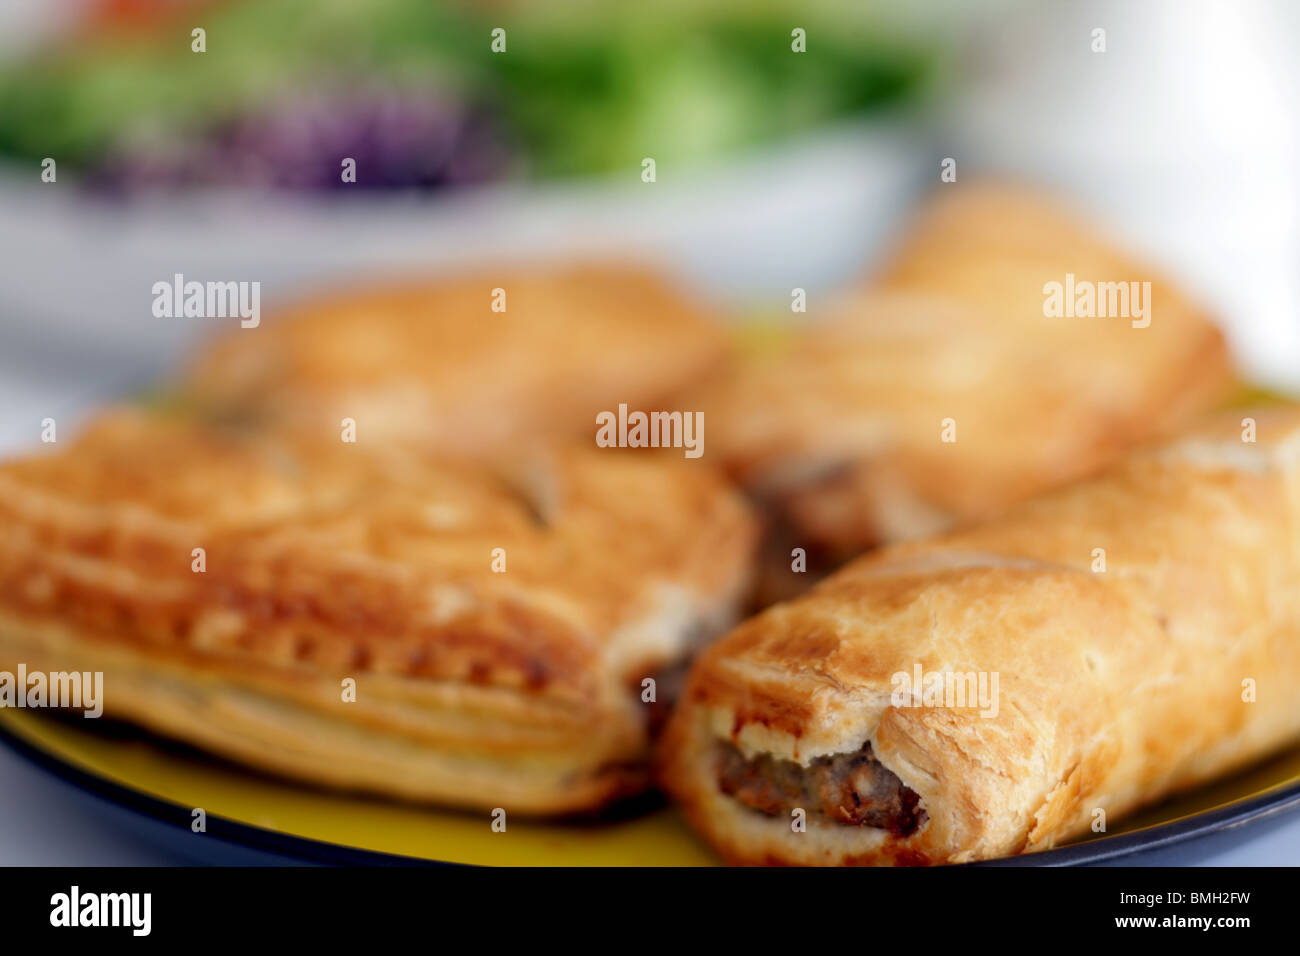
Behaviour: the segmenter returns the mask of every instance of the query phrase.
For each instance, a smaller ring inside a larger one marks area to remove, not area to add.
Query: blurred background
[[[1219,315],[1250,378],[1280,390],[1300,388],[1300,206],[1294,172],[1300,162],[1300,6],[1281,0],[1080,0],[1068,3],[926,0],[901,3],[761,0],[672,0],[651,4],[461,2],[429,0],[8,0],[0,6],[0,406],[0,449],[31,444],[41,417],[68,416],[162,374],[221,322],[158,320],[150,312],[152,282],[173,275],[262,281],[263,311],[324,279],[455,268],[466,261],[624,251],[659,260],[734,314],[787,313],[791,287],[808,288],[813,322],[819,291],[864,271],[921,192],[938,183],[941,161],[955,158],[959,179],[992,173],[1043,183],[1068,195],[1110,233],[1178,278]],[[356,183],[341,182],[339,156],[357,159]],[[641,182],[643,158],[655,158],[657,182]],[[44,158],[56,160],[57,182],[41,182]],[[793,29],[805,30],[807,53],[791,52]],[[207,52],[191,52],[193,28],[203,27]],[[491,50],[495,27],[505,28],[506,53]]]

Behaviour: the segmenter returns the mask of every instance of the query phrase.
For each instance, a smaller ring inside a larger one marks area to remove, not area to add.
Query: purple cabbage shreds
[[[87,174],[87,184],[100,191],[126,193],[144,190],[205,186],[267,188],[309,191],[344,189],[444,188],[490,181],[505,175],[514,158],[500,127],[488,109],[457,107],[429,92],[368,91],[335,95],[303,94],[281,100],[267,107],[200,128],[138,128],[123,138]],[[356,183],[345,183],[342,178],[344,158],[356,160]]]

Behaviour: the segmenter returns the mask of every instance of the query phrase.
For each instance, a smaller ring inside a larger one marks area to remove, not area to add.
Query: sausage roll
[[[1170,444],[1134,454],[1105,475],[1018,505],[998,520],[921,542],[900,543],[859,558],[802,597],[747,621],[700,655],[664,740],[664,776],[694,824],[730,861],[749,864],[935,864],[971,861],[1040,850],[1090,830],[1099,831],[1133,809],[1256,760],[1300,737],[1300,439],[1300,408],[1284,408],[1210,423]]]
[[[745,581],[754,531],[745,502],[699,462],[583,447],[557,449],[506,468],[435,462],[427,452],[306,440],[303,436],[202,425],[185,416],[122,409],[108,412],[68,448],[0,465],[0,669],[103,671],[104,712],[260,768],[317,783],[414,799],[543,814],[588,810],[646,785],[648,738],[667,689],[656,683],[704,638],[728,626]]]
[[[590,441],[598,414],[624,403],[636,410],[653,411],[719,361],[727,350],[723,331],[661,277],[636,266],[583,264],[564,268],[517,265],[430,280],[344,291],[297,303],[253,329],[233,329],[198,358],[179,387],[190,404],[230,419],[289,427],[309,433],[334,432],[344,416],[355,420],[358,434],[382,441],[407,440],[437,448],[443,454],[479,455],[547,436],[580,436]]]
[[[813,575],[791,573],[791,549],[803,547],[810,562],[829,568],[875,545],[935,532],[957,522],[988,518],[1027,496],[1092,473],[1136,443],[1175,427],[1222,400],[1232,389],[1229,359],[1220,331],[1171,285],[1117,252],[1040,196],[997,186],[953,185],[941,189],[879,276],[821,308],[810,299],[808,323],[781,331],[751,328],[740,340],[731,367],[705,385],[690,400],[710,421],[710,449],[773,516],[773,573],[764,588],[772,597],[789,596]],[[1087,317],[1084,291],[1105,283],[1105,308],[1127,314]],[[1056,316],[1046,288],[1055,281],[1070,298],[1070,314]]]

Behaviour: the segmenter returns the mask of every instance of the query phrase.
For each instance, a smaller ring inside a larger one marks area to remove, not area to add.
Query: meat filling
[[[718,778],[721,791],[754,810],[769,815],[787,817],[797,808],[836,824],[884,829],[898,836],[912,835],[928,818],[919,804],[919,796],[874,758],[869,742],[858,752],[815,758],[807,768],[793,761],[763,755],[747,760],[739,750],[727,744],[719,745]]]

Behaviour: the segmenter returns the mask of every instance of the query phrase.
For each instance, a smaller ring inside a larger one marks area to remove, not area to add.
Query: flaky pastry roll
[[[698,641],[727,626],[746,580],[754,527],[744,502],[700,462],[560,446],[507,472],[446,463],[422,452],[208,427],[186,418],[116,409],[67,447],[0,466],[0,669],[102,671],[104,712],[257,767],[312,782],[419,800],[534,814],[587,810],[646,786],[648,737],[665,701],[664,672],[683,661]]]
[[[809,294],[807,321],[791,329],[743,337],[728,371],[711,379],[688,399],[709,421],[709,452],[767,506],[777,528],[772,596],[787,595],[810,577],[791,573],[791,549],[803,548],[812,562],[832,566],[873,546],[933,533],[959,522],[990,518],[1021,499],[1095,472],[1138,443],[1176,428],[1225,398],[1231,388],[1230,362],[1223,338],[1205,314],[1149,267],[1121,253],[1050,201],[1034,193],[1009,187],[958,183],[940,188],[878,275],[838,296]],[[1080,315],[1085,284],[1111,283],[1104,307],[1116,315]],[[1071,314],[1051,315],[1050,283],[1071,291]]]
[[[689,298],[658,274],[636,265],[586,263],[563,266],[517,264],[476,268],[457,275],[340,290],[294,302],[253,329],[233,329],[202,352],[176,388],[205,411],[244,421],[332,436],[346,416],[369,441],[413,441],[443,454],[490,455],[541,439],[576,436],[591,442],[598,414],[625,404],[633,410],[681,409],[669,404],[677,392],[713,367],[725,353],[724,333]]]
[[[964,531],[884,549],[854,562],[802,597],[745,622],[700,657],[665,738],[665,778],[696,827],[732,862],[795,864],[933,864],[963,862],[1041,850],[1116,820],[1135,808],[1240,767],[1298,739],[1300,729],[1300,409],[1287,408],[1215,421],[1163,447],[1134,454],[1104,476],[1024,503],[1002,518]]]

